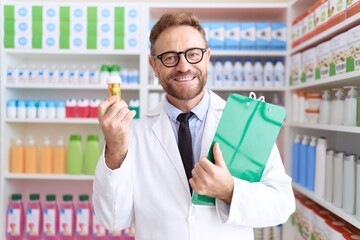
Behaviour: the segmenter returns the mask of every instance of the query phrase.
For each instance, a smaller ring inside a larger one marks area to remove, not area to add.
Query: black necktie
[[[178,146],[182,160],[186,174],[188,180],[192,177],[191,172],[193,168],[194,164],[193,157],[192,145],[191,134],[189,126],[189,118],[194,114],[191,112],[189,113],[182,113],[178,115],[177,119],[180,123],[179,129],[178,132]],[[189,184],[190,190],[191,193],[192,191],[190,186]]]

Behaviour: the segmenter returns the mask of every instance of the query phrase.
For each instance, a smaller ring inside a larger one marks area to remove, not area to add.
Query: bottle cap
[[[81,135],[76,134],[72,134],[70,137],[70,141],[81,141]]]
[[[39,194],[36,194],[34,193],[29,195],[31,196],[29,197],[30,201],[36,201],[40,199]]]
[[[105,71],[110,72],[110,67],[108,65],[104,64],[102,65],[101,66],[101,71],[104,72]]]
[[[89,198],[87,194],[82,194],[84,195],[80,195],[79,198],[80,201],[88,201],[88,197]]]
[[[73,200],[73,196],[69,194],[65,194],[67,195],[63,195],[63,201],[67,201],[65,202],[72,201]]]
[[[107,79],[107,84],[117,83],[121,83],[121,79],[120,76],[116,75],[117,76],[109,76]]]
[[[114,64],[111,66],[111,70],[109,71],[114,72],[120,72],[121,67],[118,65]]]
[[[22,195],[20,194],[12,194],[11,196],[11,200],[16,201],[21,200],[22,199]]]
[[[89,135],[87,137],[87,141],[99,141],[99,139],[98,135],[94,134]]]
[[[50,195],[46,195],[46,201],[55,201],[56,200],[56,196],[52,194],[48,194]]]

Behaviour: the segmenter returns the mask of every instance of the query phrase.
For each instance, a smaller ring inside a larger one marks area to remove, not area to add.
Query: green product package
[[[210,161],[214,162],[213,151],[213,147],[214,143],[218,142],[222,152],[224,160],[232,176],[251,182],[258,182],[260,181],[268,159],[280,130],[286,114],[285,108],[277,105],[266,103],[261,96],[258,100],[253,92],[248,97],[237,94],[231,94],[228,98],[211,146],[207,156]],[[193,204],[198,205],[215,206],[215,199],[194,192],[192,198]]]

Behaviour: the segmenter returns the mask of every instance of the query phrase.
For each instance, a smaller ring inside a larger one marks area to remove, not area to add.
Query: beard
[[[178,72],[167,75],[161,78],[159,78],[160,82],[161,85],[166,93],[175,98],[181,100],[190,100],[194,98],[200,94],[203,90],[205,86],[207,80],[207,76],[199,71],[195,72],[191,71],[185,72],[187,73]],[[187,77],[191,76],[196,79],[194,80],[197,82],[193,84],[192,87],[184,86],[179,86],[174,79],[176,78]]]

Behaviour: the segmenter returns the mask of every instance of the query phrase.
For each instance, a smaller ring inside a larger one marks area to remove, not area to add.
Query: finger
[[[196,178],[195,180],[200,181],[201,179],[205,179],[206,178],[208,174],[207,172],[200,163],[202,159],[200,159],[199,163],[195,164],[193,171],[195,172]]]
[[[134,110],[132,110],[128,112],[125,116],[122,121],[123,121],[123,123],[127,126],[129,126],[132,120],[135,116],[136,115],[136,111]]]
[[[213,153],[215,161],[215,165],[220,167],[223,168],[227,168],[226,164],[223,159],[223,156],[218,143],[215,143],[213,149]]]
[[[97,109],[98,111],[98,118],[102,118],[105,114],[108,108],[113,105],[116,101],[116,98],[115,97],[111,97],[103,101],[99,104]]]
[[[198,192],[198,187],[195,180],[193,179],[195,178],[190,178],[189,181],[189,183],[191,187],[194,191]]]
[[[117,102],[110,106],[107,110],[105,116],[110,119],[115,118],[118,120],[122,120],[126,114],[129,110],[127,105],[126,102],[122,101],[118,102]]]
[[[199,164],[202,168],[207,174],[211,174],[214,170],[213,167],[214,169],[214,164],[204,156],[200,158],[199,163]]]

